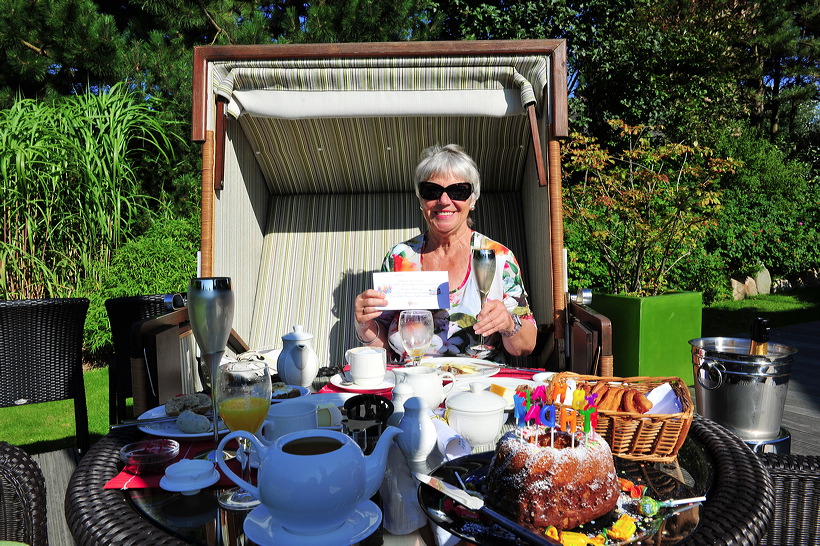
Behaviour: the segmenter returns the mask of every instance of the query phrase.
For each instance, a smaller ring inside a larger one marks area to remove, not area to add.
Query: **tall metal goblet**
[[[492,249],[472,249],[472,262],[473,276],[479,291],[482,310],[486,302],[496,271],[496,262],[495,251]],[[485,344],[484,336],[482,335],[480,344],[471,346],[470,350],[477,355],[488,352],[493,350],[493,347]]]
[[[213,381],[225,350],[232,325],[234,310],[234,296],[231,285],[231,279],[227,277],[205,277],[201,278],[192,278],[189,284],[187,298],[189,319],[193,333],[199,347],[208,377],[205,382],[210,385],[213,417],[214,441],[219,444],[217,399]]]

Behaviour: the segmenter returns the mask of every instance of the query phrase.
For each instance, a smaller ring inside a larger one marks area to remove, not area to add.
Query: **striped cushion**
[[[229,111],[238,116],[246,112],[255,115],[265,115],[266,100],[251,101],[247,94],[260,90],[283,92],[292,91],[297,97],[291,102],[290,110],[299,109],[298,95],[302,92],[331,91],[352,92],[437,91],[514,90],[520,94],[520,105],[538,103],[548,80],[550,58],[546,56],[464,56],[458,57],[294,59],[282,59],[259,61],[235,60],[212,63],[214,91],[229,101]],[[306,107],[303,113],[296,113],[292,117],[314,117],[315,113]],[[393,115],[405,115],[402,104],[397,104]],[[366,111],[347,113],[351,116],[367,115]]]

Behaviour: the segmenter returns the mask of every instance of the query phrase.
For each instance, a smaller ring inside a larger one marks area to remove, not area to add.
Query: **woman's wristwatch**
[[[522,323],[520,317],[513,313],[509,313],[513,321],[513,329],[506,331],[500,331],[501,335],[505,338],[511,337],[515,335],[520,331],[522,327]]]

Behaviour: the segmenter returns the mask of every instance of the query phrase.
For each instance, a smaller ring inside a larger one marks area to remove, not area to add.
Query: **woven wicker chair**
[[[4,442],[0,442],[0,541],[17,541],[35,546],[48,543],[46,521],[47,523],[46,490],[44,477],[38,465],[28,454],[18,447]]]
[[[82,370],[82,351],[84,323],[90,301],[85,298],[0,301],[0,408],[33,403],[72,399],[74,403],[77,448],[84,454],[89,448],[88,418]]]
[[[820,544],[820,456],[784,455],[768,453],[758,455],[769,473],[774,485],[775,501],[774,516],[761,543],[763,545],[777,546],[789,544]]]
[[[131,357],[132,343],[131,328],[134,323],[163,314],[171,307],[180,307],[185,304],[179,294],[161,294],[157,295],[146,295],[112,298],[104,301],[111,328],[115,356],[109,366],[109,424],[120,423],[126,416],[126,399],[133,396],[132,390]],[[179,301],[174,301],[175,296]]]

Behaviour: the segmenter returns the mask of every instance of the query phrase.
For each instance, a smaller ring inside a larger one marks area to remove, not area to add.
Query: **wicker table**
[[[774,496],[772,482],[762,463],[741,440],[716,423],[695,415],[689,438],[700,442],[711,457],[713,480],[706,502],[701,508],[699,527],[682,543],[690,545],[756,545],[761,541],[774,510]],[[137,429],[123,429],[111,433],[98,442],[82,459],[69,484],[66,495],[66,516],[71,532],[80,545],[111,544],[186,544],[185,540],[171,535],[134,508],[128,493],[118,490],[106,490],[102,487],[118,473],[118,451],[122,446],[143,436]]]

